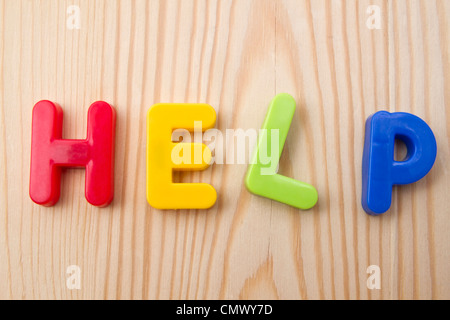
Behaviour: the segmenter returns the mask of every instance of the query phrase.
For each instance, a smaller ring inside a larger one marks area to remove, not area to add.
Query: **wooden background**
[[[0,11],[0,298],[13,299],[205,299],[227,298],[334,299],[450,299],[450,212],[448,201],[450,174],[450,0],[234,0],[101,1],[1,0]],[[212,104],[218,114],[217,128],[260,128],[271,99],[279,92],[291,93],[299,103],[281,162],[281,173],[315,185],[319,193],[318,205],[307,213],[249,194],[243,184],[246,165],[215,165],[203,173],[185,174],[180,180],[211,182],[220,194],[217,204],[208,211],[158,211],[147,205],[145,191],[146,111],[157,102],[199,102]],[[54,100],[64,108],[64,138],[85,138],[87,107],[96,100],[104,100],[115,106],[118,116],[114,203],[100,210],[88,204],[84,197],[84,170],[69,170],[63,175],[61,200],[51,209],[33,204],[28,195],[32,105],[41,99]],[[438,158],[429,176],[415,184],[395,189],[390,212],[380,217],[368,217],[361,207],[361,166],[365,119],[378,110],[411,112],[423,118],[433,129],[438,143]],[[381,31],[366,28],[367,7],[373,4],[381,7]],[[68,290],[66,268],[72,264],[81,267],[81,290]],[[81,8],[81,30],[67,29],[67,7],[73,4]],[[367,290],[368,265],[381,266],[381,290]]]

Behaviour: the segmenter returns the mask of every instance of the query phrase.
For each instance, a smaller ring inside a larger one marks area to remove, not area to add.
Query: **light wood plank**
[[[0,0],[0,298],[5,299],[429,299],[450,299],[450,217],[446,197],[449,191],[450,121],[450,2],[445,0],[185,0],[60,0]],[[180,181],[212,183],[220,195],[217,204],[208,211],[183,210],[162,212],[148,206],[145,196],[146,111],[157,102],[198,102],[211,104],[217,110],[219,130],[260,128],[271,99],[282,91],[295,96],[297,109],[281,162],[280,173],[314,184],[319,192],[319,204],[307,213],[250,194],[243,185],[246,165],[215,165],[204,172],[179,175]],[[84,198],[84,170],[68,170],[63,174],[61,199],[57,205],[47,209],[31,203],[28,193],[32,106],[41,99],[54,100],[64,108],[64,138],[84,138],[88,105],[97,100],[106,100],[117,109],[115,200],[109,207],[101,209],[90,206]],[[380,217],[368,217],[361,208],[361,168],[365,118],[379,110],[410,112],[424,118],[434,131],[438,142],[438,160],[429,175],[414,185],[395,188],[391,212]],[[68,290],[66,268],[72,264],[81,267],[81,290]],[[371,265],[381,266],[381,290],[368,290],[366,268]],[[368,6],[379,5],[382,16],[381,31],[366,28]],[[68,6],[80,6],[81,30],[70,30],[66,26]]]

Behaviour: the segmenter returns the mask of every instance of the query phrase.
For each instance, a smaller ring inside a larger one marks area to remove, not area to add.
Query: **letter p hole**
[[[58,202],[60,195],[60,186],[61,168],[66,167],[84,167],[86,171],[85,178],[85,196],[88,202],[95,206],[106,206],[112,201],[114,193],[114,150],[115,128],[115,111],[108,103],[101,101],[96,102],[91,105],[88,112],[87,129],[87,138],[83,140],[62,139],[63,110],[59,106],[50,101],[43,100],[37,103],[33,109],[30,184],[30,197],[35,203],[46,206],[52,206]]]

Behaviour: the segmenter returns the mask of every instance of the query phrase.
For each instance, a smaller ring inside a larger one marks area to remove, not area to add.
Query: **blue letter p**
[[[435,137],[429,126],[420,118],[408,113],[390,113],[382,111],[375,114],[368,118],[366,122],[365,143],[363,156],[362,177],[362,206],[369,215],[378,215],[387,211],[391,207],[392,189],[393,185],[403,185],[413,183],[423,178],[432,168],[436,159],[437,149]],[[394,161],[394,147],[396,138],[403,141],[407,148],[407,158],[403,161]]]

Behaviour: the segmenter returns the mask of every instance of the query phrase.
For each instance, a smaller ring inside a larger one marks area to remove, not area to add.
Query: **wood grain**
[[[450,0],[235,0],[85,1],[32,0],[0,0],[0,298],[5,299],[367,299],[450,299],[450,212],[446,198],[450,190]],[[211,182],[219,193],[218,203],[209,211],[157,211],[147,204],[145,194],[145,115],[150,106],[159,102],[198,102],[211,104],[218,113],[218,130],[260,128],[271,99],[280,92],[289,92],[299,103],[281,162],[281,173],[315,185],[319,193],[319,204],[307,213],[249,194],[243,184],[246,165],[215,165],[205,172],[183,174],[179,180]],[[104,100],[115,106],[118,116],[114,203],[103,210],[90,206],[84,198],[84,170],[68,170],[63,174],[61,199],[55,207],[45,208],[33,204],[28,195],[32,106],[42,98],[58,102],[64,109],[64,138],[85,138],[87,109],[93,101]],[[390,212],[380,217],[368,217],[361,208],[361,166],[365,118],[379,110],[411,112],[423,118],[432,128],[438,141],[438,158],[430,174],[416,184],[395,188]],[[368,5],[379,5],[382,16],[382,30],[371,30],[366,27]],[[81,290],[68,290],[66,268],[73,264],[81,267]],[[371,265],[381,266],[381,290],[368,290],[366,268]],[[81,30],[71,30],[66,27],[68,5],[78,5],[81,10]]]

